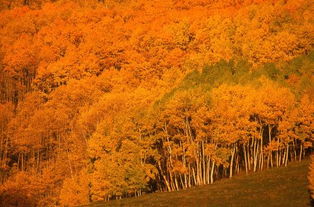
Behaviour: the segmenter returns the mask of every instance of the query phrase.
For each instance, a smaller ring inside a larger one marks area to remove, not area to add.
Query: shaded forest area
[[[220,178],[231,177],[241,171],[249,173],[273,167],[287,166],[289,161],[300,160],[311,153],[313,140],[314,94],[313,72],[314,68],[314,2],[310,0],[165,0],[158,1],[126,0],[66,0],[54,1],[34,0],[12,1],[0,0],[0,206],[70,206],[86,204],[94,201],[118,199],[158,191],[174,191],[204,184],[209,184]]]

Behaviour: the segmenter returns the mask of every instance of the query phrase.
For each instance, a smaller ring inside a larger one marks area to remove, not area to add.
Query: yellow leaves
[[[221,147],[219,148],[217,148],[214,155],[210,158],[213,160],[214,160],[217,166],[223,165],[226,169],[229,166],[229,162],[228,161],[230,157],[231,153],[230,149],[225,148]]]
[[[235,142],[240,139],[244,139],[249,136],[248,132],[255,131],[254,121],[250,121],[250,117],[254,112],[254,103],[251,98],[254,97],[253,89],[249,86],[231,86],[223,84],[219,87],[213,90],[213,109],[212,107],[213,115],[213,123],[216,127],[213,127],[214,135],[216,139],[225,141],[230,144]]]
[[[218,15],[203,20],[205,21],[201,23],[200,29],[196,30],[194,47],[197,47],[197,49],[204,58],[206,62],[213,63],[217,62],[223,59],[228,61],[231,57],[233,52],[232,49],[231,36],[230,32],[232,25],[231,19],[222,17]]]
[[[197,143],[191,143],[187,145],[187,148],[185,153],[188,158],[192,161],[195,161],[197,158],[197,154],[198,148]]]
[[[9,205],[14,203],[18,203],[22,205],[33,205],[36,203],[30,198],[33,196],[38,196],[38,189],[33,189],[32,186],[32,177],[23,172],[22,172],[18,174],[13,178],[12,178],[1,186],[0,189],[1,202],[6,205]]]
[[[285,147],[283,143],[275,140],[273,140],[269,143],[268,143],[267,147],[264,148],[265,153],[276,151],[278,151],[282,149],[284,149],[284,147]]]
[[[4,129],[10,120],[13,116],[14,115],[13,112],[14,107],[13,104],[9,103],[3,103],[5,104],[0,104],[0,115],[1,113],[0,120],[0,124],[2,127]]]
[[[187,21],[181,21],[181,22],[170,25],[166,25],[168,26],[163,30],[165,30],[165,34],[166,36],[165,40],[162,41],[167,43],[165,45],[171,48],[179,48],[183,50],[185,50],[187,49],[189,44],[192,39],[192,36],[189,31],[190,25]]]
[[[18,80],[24,80],[28,78],[33,78],[36,70],[37,61],[36,57],[37,53],[37,51],[33,44],[32,37],[28,35],[22,35],[18,40],[14,42],[14,44],[10,46],[11,47],[7,49],[11,51],[10,53],[6,53],[3,60],[3,64],[5,65],[5,69],[4,70],[10,74],[12,78],[14,78]]]
[[[304,52],[303,49],[299,48],[298,44],[299,40],[298,40],[296,35],[292,33],[286,31],[282,31],[270,36],[266,32],[266,34],[262,36],[267,36],[255,45],[253,44],[257,41],[256,39],[261,39],[256,35],[251,38],[255,41],[250,43],[246,49],[253,52],[249,52],[250,59],[257,62],[263,63],[272,62],[276,62],[280,60],[290,60],[294,57]],[[252,49],[253,46],[253,51]]]
[[[177,160],[175,160],[173,165],[172,172],[182,174],[187,174],[188,172],[188,170],[186,166],[184,166],[182,162]]]
[[[301,9],[300,5],[307,5],[311,7],[310,2],[305,0],[295,3],[289,0],[286,6],[280,3],[272,4],[267,1],[251,5],[253,3],[241,4],[231,14],[222,8],[238,5],[233,1],[187,1],[173,2],[169,1],[155,2],[133,2],[121,7],[115,4],[114,8],[106,8],[101,4],[97,6],[96,1],[86,3],[80,1],[62,1],[52,4],[47,4],[37,10],[22,8],[15,9],[9,12],[4,12],[1,16],[1,52],[5,56],[4,60],[7,70],[17,67],[27,66],[31,68],[27,73],[36,74],[35,82],[39,89],[45,92],[65,84],[72,79],[80,79],[101,74],[108,69],[124,71],[114,78],[121,79],[119,85],[135,87],[142,84],[151,89],[164,73],[168,69],[186,70],[186,66],[196,67],[209,63],[213,63],[222,59],[229,60],[234,57],[248,58],[251,63],[257,64],[291,58],[310,50],[313,27],[310,20],[313,15],[307,14],[311,9]],[[285,14],[285,8],[295,4],[294,8],[306,16],[307,22]],[[175,9],[177,4],[187,5],[186,10]],[[274,24],[279,25],[274,32],[270,27]],[[190,60],[190,64],[183,64],[186,60]],[[12,45],[16,46],[12,53]],[[31,36],[27,39],[22,35]],[[112,3],[104,2],[108,6]],[[249,14],[243,15],[248,10]]]
[[[165,58],[166,63],[171,67],[180,67],[181,65],[184,61],[185,56],[185,52],[181,49],[180,48],[176,48],[172,50],[171,50],[167,56]]]
[[[90,158],[91,157],[93,159],[98,158],[101,156],[104,151],[109,152],[110,152],[112,148],[110,146],[110,142],[108,143],[105,141],[103,136],[97,133],[94,133],[90,140],[89,138],[88,145],[88,147],[87,152]],[[107,145],[105,144],[108,144],[108,147],[104,147]]]
[[[295,10],[294,11],[301,7],[305,5],[307,6],[307,1],[303,0],[288,0],[285,6],[285,8],[286,8],[291,11]]]
[[[211,157],[214,156],[217,146],[214,144],[206,144],[205,147],[205,155],[207,155]]]
[[[146,106],[148,98],[145,90],[137,90],[137,95],[133,94],[124,97],[119,94],[105,96],[98,102],[101,111],[98,111],[102,117],[99,123],[93,123],[97,125],[96,130],[88,141],[88,146],[87,151],[90,157],[91,164],[93,168],[91,184],[91,188],[92,200],[106,199],[112,196],[119,196],[134,192],[143,189],[151,179],[154,179],[157,173],[156,169],[153,165],[146,163],[146,159],[154,155],[150,148],[151,141],[146,139],[148,138],[143,136],[141,130],[145,130],[141,126],[146,124],[145,119],[141,121],[142,115],[136,113],[144,113],[137,110],[137,107]]]
[[[28,172],[18,172],[10,177],[0,188],[0,204],[6,205],[11,205],[32,206],[37,205],[41,207],[47,206],[50,203],[56,201],[55,194],[52,190],[52,186],[56,180],[52,175],[44,171],[42,174],[34,171]],[[44,196],[50,194],[50,198]]]
[[[112,146],[116,148],[109,153],[103,151],[100,156],[100,159],[95,161],[93,165],[94,169],[92,175],[91,186],[92,200],[104,199],[111,196],[118,196],[123,194],[127,192],[133,192],[137,190],[142,189],[151,178],[155,176],[155,169],[149,165],[145,165],[141,164],[140,152],[138,151],[138,147],[125,139],[121,144],[121,146]]]
[[[87,204],[89,203],[89,176],[84,168],[79,174],[72,177],[67,178],[63,181],[63,185],[60,194],[60,200],[61,206],[68,207]]]
[[[293,94],[291,93],[289,89],[282,87],[279,86],[274,83],[273,82],[266,79],[262,79],[261,82],[262,82],[262,86],[258,92],[259,94],[259,103],[257,110],[260,112],[258,112],[263,120],[267,123],[272,124],[276,124],[282,116],[292,108],[295,103],[295,98]]]
[[[304,21],[300,24],[292,26],[291,22],[288,20],[295,18],[293,12],[287,12],[284,6],[279,3],[271,4],[267,2],[263,4],[246,7],[248,14],[244,15],[243,14],[245,10],[240,11],[241,14],[235,17],[235,24],[239,26],[236,27],[235,45],[243,55],[249,59],[253,64],[257,64],[276,61],[284,59],[289,60],[309,49],[309,43],[303,28],[306,25],[310,25]],[[286,5],[290,4],[294,1],[289,1]],[[298,26],[298,29],[294,28]]]
[[[120,3],[104,1],[105,6],[79,0],[47,4],[39,9],[20,8],[0,13],[0,63],[6,73],[1,80],[2,100],[16,99],[17,108],[6,104],[0,106],[1,147],[8,143],[10,155],[0,160],[5,169],[18,159],[18,168],[42,170],[46,166],[55,163],[56,167],[45,169],[40,182],[26,174],[4,188],[23,190],[20,194],[26,198],[34,197],[46,187],[56,188],[57,193],[64,179],[60,198],[63,206],[87,203],[88,195],[93,200],[107,199],[111,197],[131,195],[140,190],[152,190],[146,186],[154,179],[163,189],[164,182],[176,179],[183,185],[183,176],[198,177],[206,176],[200,168],[206,169],[209,177],[211,165],[228,167],[231,162],[242,166],[241,147],[245,145],[250,160],[253,147],[257,162],[263,158],[259,149],[268,144],[267,137],[274,140],[264,149],[268,152],[281,150],[295,139],[305,148],[311,147],[313,124],[313,106],[311,97],[303,97],[297,107],[295,98],[291,91],[265,78],[261,78],[259,86],[224,84],[209,91],[202,84],[207,79],[187,80],[187,85],[179,85],[186,73],[194,69],[201,71],[204,65],[231,59],[246,59],[254,65],[275,61],[287,60],[312,49],[313,26],[310,0],[290,1],[286,4],[266,1],[221,1],[168,1]],[[291,85],[301,84],[302,80],[291,75],[288,81]],[[47,206],[56,202],[58,195],[50,196],[46,196],[54,201],[43,201]],[[41,181],[52,177],[57,180],[54,184]],[[220,170],[212,170],[213,176],[220,176]],[[230,74],[237,76],[237,71],[232,67]],[[24,186],[33,190],[24,194]],[[78,173],[85,170],[87,163],[90,171]],[[13,197],[18,195],[12,190]],[[269,71],[276,76],[276,71]],[[16,109],[16,116],[12,118]],[[37,183],[29,187],[32,182]]]
[[[157,174],[158,176],[158,172],[157,168],[153,165],[149,164],[144,164],[144,167],[145,173],[147,177],[146,176],[146,181],[149,182],[151,178],[152,179],[156,179]]]

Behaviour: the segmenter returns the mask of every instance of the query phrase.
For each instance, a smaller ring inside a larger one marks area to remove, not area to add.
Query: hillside
[[[114,201],[94,203],[85,207],[129,206],[184,206],[188,207],[199,206],[206,206],[223,207],[227,206],[240,207],[257,207],[261,206],[268,207],[282,206],[289,207],[302,207],[311,206],[307,187],[308,183],[306,179],[308,168],[309,160],[303,160],[305,161],[292,163],[287,167],[270,169],[253,174],[247,175],[242,174],[234,177],[231,179],[223,179],[211,185],[206,185],[192,188],[187,190],[183,190],[172,192],[155,193],[146,195],[136,198],[128,198]]]
[[[100,201],[134,197],[155,192],[170,192],[215,183],[243,172],[250,174],[261,172],[266,169],[286,166],[290,163],[308,158],[312,151],[314,126],[314,0],[68,0],[0,0],[0,206],[11,207],[71,207]],[[314,198],[314,177],[312,190]]]

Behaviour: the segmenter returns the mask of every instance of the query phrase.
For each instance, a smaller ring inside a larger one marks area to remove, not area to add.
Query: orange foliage
[[[254,171],[268,167],[286,165],[289,160],[305,157],[312,145],[313,120],[312,85],[313,75],[310,62],[305,69],[298,66],[298,71],[289,72],[289,68],[281,68],[283,73],[288,74],[284,81],[277,77],[259,75],[265,63],[289,61],[300,55],[309,53],[313,48],[313,4],[311,0],[289,0],[285,1],[265,0],[165,0],[159,1],[121,0],[62,0],[58,1],[42,0],[1,0],[0,5],[0,184],[0,205],[11,206],[69,206],[86,204],[92,201],[104,199],[108,200],[140,195],[144,192],[173,190],[211,183],[217,178],[233,175],[241,170]],[[252,67],[244,73],[253,74],[261,78],[230,80],[242,72],[242,68],[231,70],[223,74],[223,80],[218,80],[225,66],[218,66],[218,72],[210,71],[214,77],[206,77],[206,66],[225,61],[236,64],[244,60]],[[187,74],[205,76],[193,81]]]

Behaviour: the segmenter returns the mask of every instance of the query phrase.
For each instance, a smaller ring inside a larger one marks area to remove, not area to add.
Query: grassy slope
[[[310,206],[309,195],[307,191],[307,173],[309,161],[305,160],[300,163],[292,163],[286,168],[275,168],[248,175],[240,175],[230,179],[224,179],[216,182],[212,185],[206,185],[185,190],[174,192],[155,193],[142,196],[138,198],[134,198],[105,202],[94,203],[88,207],[113,206],[197,206],[212,206],[216,207],[221,206],[239,206],[243,207],[248,206],[252,207],[263,206],[297,207]]]

